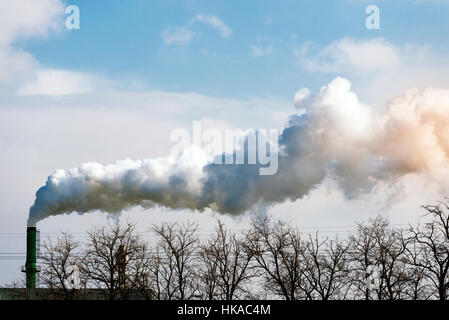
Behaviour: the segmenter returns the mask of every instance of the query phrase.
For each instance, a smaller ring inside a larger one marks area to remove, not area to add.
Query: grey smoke
[[[448,171],[449,157],[449,90],[437,89],[409,90],[389,104],[386,113],[379,115],[374,114],[369,106],[362,104],[351,90],[349,80],[336,78],[312,97],[309,91],[303,90],[295,97],[295,106],[305,109],[303,113],[291,116],[279,138],[279,166],[276,175],[264,176],[259,174],[259,165],[223,165],[208,162],[199,149],[187,151],[178,158],[171,157],[141,160],[124,160],[108,165],[86,163],[77,168],[67,170],[58,170],[48,177],[46,184],[37,191],[35,201],[30,210],[28,224],[33,225],[45,218],[53,215],[99,211],[117,213],[135,206],[149,207],[160,206],[175,209],[188,209],[202,211],[209,208],[220,213],[237,215],[247,211],[255,206],[299,199],[306,195],[328,177],[335,180],[349,199],[371,191],[380,182],[389,182],[409,173],[426,173],[433,176]]]

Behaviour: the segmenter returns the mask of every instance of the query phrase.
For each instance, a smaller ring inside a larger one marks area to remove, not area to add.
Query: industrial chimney
[[[36,227],[27,227],[27,241],[26,262],[25,266],[22,266],[22,272],[26,272],[26,289],[35,289],[36,285],[36,273],[40,272],[40,268],[36,264],[36,239],[37,231]]]

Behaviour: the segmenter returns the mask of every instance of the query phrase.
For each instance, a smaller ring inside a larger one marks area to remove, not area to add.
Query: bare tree
[[[244,249],[244,239],[239,239],[234,233],[230,233],[219,220],[215,235],[205,244],[201,246],[200,256],[202,259],[204,268],[200,273],[200,279],[202,279],[209,299],[215,296],[219,299],[230,300],[241,297],[241,293],[247,292],[245,285],[254,277],[254,273],[250,266],[250,262],[252,258],[252,252]]]
[[[43,268],[39,278],[43,282],[44,286],[50,289],[54,298],[59,298],[62,294],[62,298],[69,300],[82,298],[82,291],[78,290],[74,285],[69,283],[73,273],[80,269],[81,263],[79,257],[80,243],[76,242],[70,234],[64,232],[53,242],[50,238],[42,244],[43,252],[40,257],[43,262]]]
[[[301,259],[304,246],[298,230],[293,228],[282,222],[272,223],[269,218],[261,218],[253,220],[251,228],[246,237],[245,247],[251,254],[254,257],[255,265],[261,272],[265,288],[276,295],[280,296],[287,300],[293,300],[301,298],[311,299],[311,295],[313,288],[308,287],[301,269]]]
[[[172,223],[173,224],[165,223],[160,226],[153,226],[153,230],[159,238],[159,240],[154,258],[157,264],[153,266],[153,273],[157,280],[158,291],[161,293],[160,297],[168,300],[175,299],[180,299],[182,300],[191,299],[198,296],[198,284],[196,280],[196,273],[198,245],[199,240],[196,235],[198,225],[191,223],[184,224]]]
[[[317,232],[314,237],[310,236],[306,248],[303,252],[304,270],[303,272],[309,284],[309,288],[313,288],[313,292],[317,294],[318,298],[324,300],[334,299],[338,298],[345,299],[348,289],[348,284],[349,266],[348,255],[349,245],[338,239],[332,240],[327,239],[320,240]]]
[[[199,252],[199,260],[200,268],[197,274],[199,282],[199,287],[202,294],[205,299],[210,300],[218,299],[219,294],[218,283],[219,279],[218,260],[211,258],[213,255],[208,245],[201,245]]]
[[[388,221],[380,219],[378,223],[373,225],[379,229],[374,228],[374,236],[376,240],[376,247],[374,252],[376,263],[380,268],[378,295],[378,299],[388,299],[386,300],[402,299],[408,281],[406,271],[407,271],[405,254],[407,247],[407,242],[402,231],[390,229],[388,226]]]
[[[411,226],[408,232],[393,228],[385,217],[379,216],[357,225],[357,229],[347,240],[320,238],[318,233],[304,240],[298,229],[282,221],[273,221],[269,218],[259,217],[252,220],[250,229],[240,237],[229,231],[219,220],[214,234],[201,243],[197,235],[198,224],[165,223],[151,228],[158,238],[153,248],[137,234],[133,223],[122,226],[116,223],[89,231],[86,246],[82,246],[67,233],[63,233],[54,241],[48,240],[43,243],[43,269],[40,277],[49,294],[45,293],[45,299],[79,299],[85,297],[81,291],[68,284],[71,266],[78,266],[81,272],[81,282],[84,289],[95,287],[101,289],[107,299],[127,299],[137,292],[147,299],[183,300],[196,298],[232,300],[259,297],[270,298],[274,296],[288,300],[305,299],[377,299],[381,300],[406,299],[420,300],[436,298],[446,301],[449,291],[449,204],[441,202],[433,206],[424,206],[429,222],[415,227]],[[373,266],[377,270],[374,285],[370,281]],[[266,290],[255,290],[259,284]]]
[[[129,287],[134,289],[139,292],[141,296],[147,300],[160,299],[160,293],[157,286],[157,271],[155,274],[155,268],[161,265],[159,261],[156,260],[151,251],[151,249],[145,241],[133,262],[126,265],[128,270],[127,275],[129,283]]]
[[[136,275],[134,283],[135,287],[140,291],[144,298],[148,299],[165,300],[170,300],[174,299],[176,294],[175,273],[175,267],[172,261],[167,260],[164,254],[156,251],[159,248],[151,248],[147,253],[144,259],[140,260],[140,262],[135,264],[135,273]]]
[[[417,300],[428,300],[435,294],[435,290],[434,290],[426,275],[426,268],[416,263],[416,262],[420,260],[421,255],[424,254],[423,249],[412,238],[408,243],[406,248],[407,252],[405,257],[406,261],[407,270],[406,271],[407,285],[404,291],[404,295],[406,299]]]
[[[413,265],[423,269],[427,278],[430,280],[434,287],[439,300],[447,300],[449,287],[449,207],[447,202],[440,202],[436,205],[427,205],[422,207],[426,210],[426,214],[433,220],[423,225],[415,227],[410,226],[410,230],[413,240],[419,248],[420,254],[413,256]]]
[[[380,215],[369,220],[367,224],[359,224],[355,235],[350,235],[350,242],[352,243],[351,252],[353,263],[353,283],[356,289],[364,292],[364,296],[367,300],[371,298],[369,286],[367,285],[369,274],[369,267],[375,266],[378,271],[376,275],[377,280],[371,291],[375,294],[375,299],[382,300],[402,299],[404,295],[408,280],[406,259],[407,247],[408,242],[402,230],[395,230],[390,227],[389,222],[385,217]]]
[[[349,236],[349,241],[351,245],[350,249],[351,269],[351,282],[354,288],[354,297],[358,297],[361,293],[366,301],[370,299],[370,292],[367,283],[369,280],[369,268],[375,264],[375,260],[372,253],[375,249],[376,245],[376,241],[370,227],[364,224],[358,223],[356,233]]]
[[[135,226],[131,224],[123,226],[117,223],[106,227],[97,228],[92,231],[88,232],[88,241],[84,259],[82,265],[82,271],[85,276],[92,284],[98,288],[103,289],[108,299],[127,298],[130,289],[135,289],[134,285],[139,276],[134,273],[142,269],[131,266],[145,258],[146,250],[146,244],[135,231]]]

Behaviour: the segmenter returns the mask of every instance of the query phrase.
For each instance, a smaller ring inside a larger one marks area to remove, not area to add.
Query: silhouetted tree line
[[[75,240],[70,234],[64,233],[57,240],[44,242],[42,258],[44,263],[40,277],[42,287],[55,290],[66,299],[82,299],[87,288],[98,288],[106,299],[127,299],[137,292],[144,298],[169,300],[178,299],[288,299],[322,300],[351,299],[384,300],[409,299],[414,300],[438,299],[444,300],[448,299],[449,283],[449,207],[445,201],[434,205],[422,206],[428,218],[427,223],[402,229],[393,228],[385,217],[379,216],[357,225],[355,231],[345,238],[323,238],[317,233],[313,235],[303,234],[296,228],[284,222],[264,217],[253,218],[250,229],[245,232],[231,232],[219,220],[213,234],[206,239],[199,238],[196,224],[164,223],[151,229],[157,241],[152,245],[141,237],[132,223],[125,226],[116,224],[94,229],[83,244]],[[81,289],[74,289],[67,283],[69,266],[78,266]]]

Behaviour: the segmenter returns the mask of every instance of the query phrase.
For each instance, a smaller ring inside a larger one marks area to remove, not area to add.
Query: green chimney
[[[27,244],[26,263],[24,267],[22,267],[22,271],[26,273],[26,289],[34,289],[36,286],[36,275],[40,270],[36,264],[36,239],[37,231],[36,227],[27,227]]]

